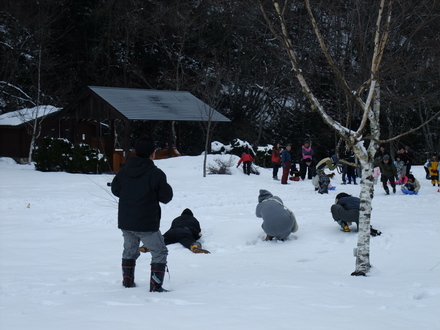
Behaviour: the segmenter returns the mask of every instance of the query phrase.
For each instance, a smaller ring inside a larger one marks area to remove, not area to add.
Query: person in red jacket
[[[242,156],[239,161],[237,165],[237,169],[242,162],[243,164],[243,170],[244,174],[250,175],[252,162],[253,162],[253,158],[250,154],[243,152]]]
[[[273,170],[273,180],[279,180],[277,176],[279,168],[281,167],[281,154],[283,150],[280,145],[278,142],[274,148],[273,146],[271,158]]]

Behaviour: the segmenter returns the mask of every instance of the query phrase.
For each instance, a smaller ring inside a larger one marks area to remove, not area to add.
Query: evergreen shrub
[[[67,140],[63,139],[58,139],[49,137],[45,137],[41,143],[36,149],[34,157],[36,171],[51,172],[63,171],[71,173],[84,173],[88,174],[93,173],[103,173],[106,168],[106,159],[96,148],[92,148],[86,144],[73,144]]]

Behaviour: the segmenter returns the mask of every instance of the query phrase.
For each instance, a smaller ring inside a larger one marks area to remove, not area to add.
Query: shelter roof
[[[208,105],[187,91],[174,91],[108,87],[92,86],[88,86],[87,89],[97,96],[100,100],[106,104],[106,108],[110,108],[117,111],[129,120],[162,121],[201,121],[230,122],[230,120]],[[80,103],[82,97],[90,96],[90,93],[83,93],[78,100],[72,103]],[[64,110],[68,108],[76,108],[79,104],[67,106]],[[88,101],[83,104],[91,104]]]

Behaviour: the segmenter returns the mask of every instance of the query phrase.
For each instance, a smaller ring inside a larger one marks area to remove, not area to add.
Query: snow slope
[[[137,263],[136,274],[137,287],[128,289],[121,287],[121,270],[122,236],[117,227],[117,203],[106,184],[113,176],[38,172],[28,165],[17,165],[9,158],[0,158],[0,329],[7,329],[179,329],[323,329],[430,330],[439,329],[440,285],[440,193],[424,177],[423,167],[415,166],[412,171],[422,184],[420,195],[404,195],[399,191],[394,195],[386,196],[378,184],[373,202],[372,225],[384,233],[371,239],[371,260],[373,267],[368,277],[351,277],[356,265],[353,250],[357,243],[357,232],[343,233],[332,219],[329,210],[336,194],[343,191],[358,196],[360,186],[342,186],[339,174],[331,183],[338,187],[327,195],[320,195],[314,191],[310,179],[285,186],[271,179],[271,169],[261,169],[261,175],[246,176],[234,166],[232,175],[210,175],[202,177],[203,156],[183,157],[154,161],[166,173],[175,195],[170,203],[162,206],[161,232],[167,231],[172,220],[188,206],[201,223],[203,234],[201,242],[212,254],[194,254],[178,244],[169,245],[169,270],[164,287],[173,291],[168,293],[149,293],[149,254],[142,254]],[[295,214],[300,229],[285,242],[264,242],[260,219],[254,217],[259,189],[266,189],[279,196]],[[230,156],[209,155],[210,164],[217,158],[228,160]]]

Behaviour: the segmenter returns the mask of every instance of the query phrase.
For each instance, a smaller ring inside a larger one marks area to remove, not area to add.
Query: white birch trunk
[[[28,160],[28,164],[32,164],[32,154],[34,150],[37,138],[38,138],[41,132],[41,128],[39,126],[39,122],[38,117],[39,113],[40,99],[41,77],[41,44],[39,48],[38,70],[38,74],[37,95],[37,104],[34,118],[34,122],[32,132],[30,147]]]
[[[355,153],[359,160],[362,170],[362,177],[360,183],[361,190],[359,195],[360,201],[359,229],[357,246],[356,261],[356,270],[351,274],[357,276],[361,275],[365,276],[369,271],[371,267],[370,260],[370,225],[372,206],[372,201],[374,194],[373,167],[372,162],[365,151],[363,153],[361,149],[366,150],[363,148],[355,147]]]

